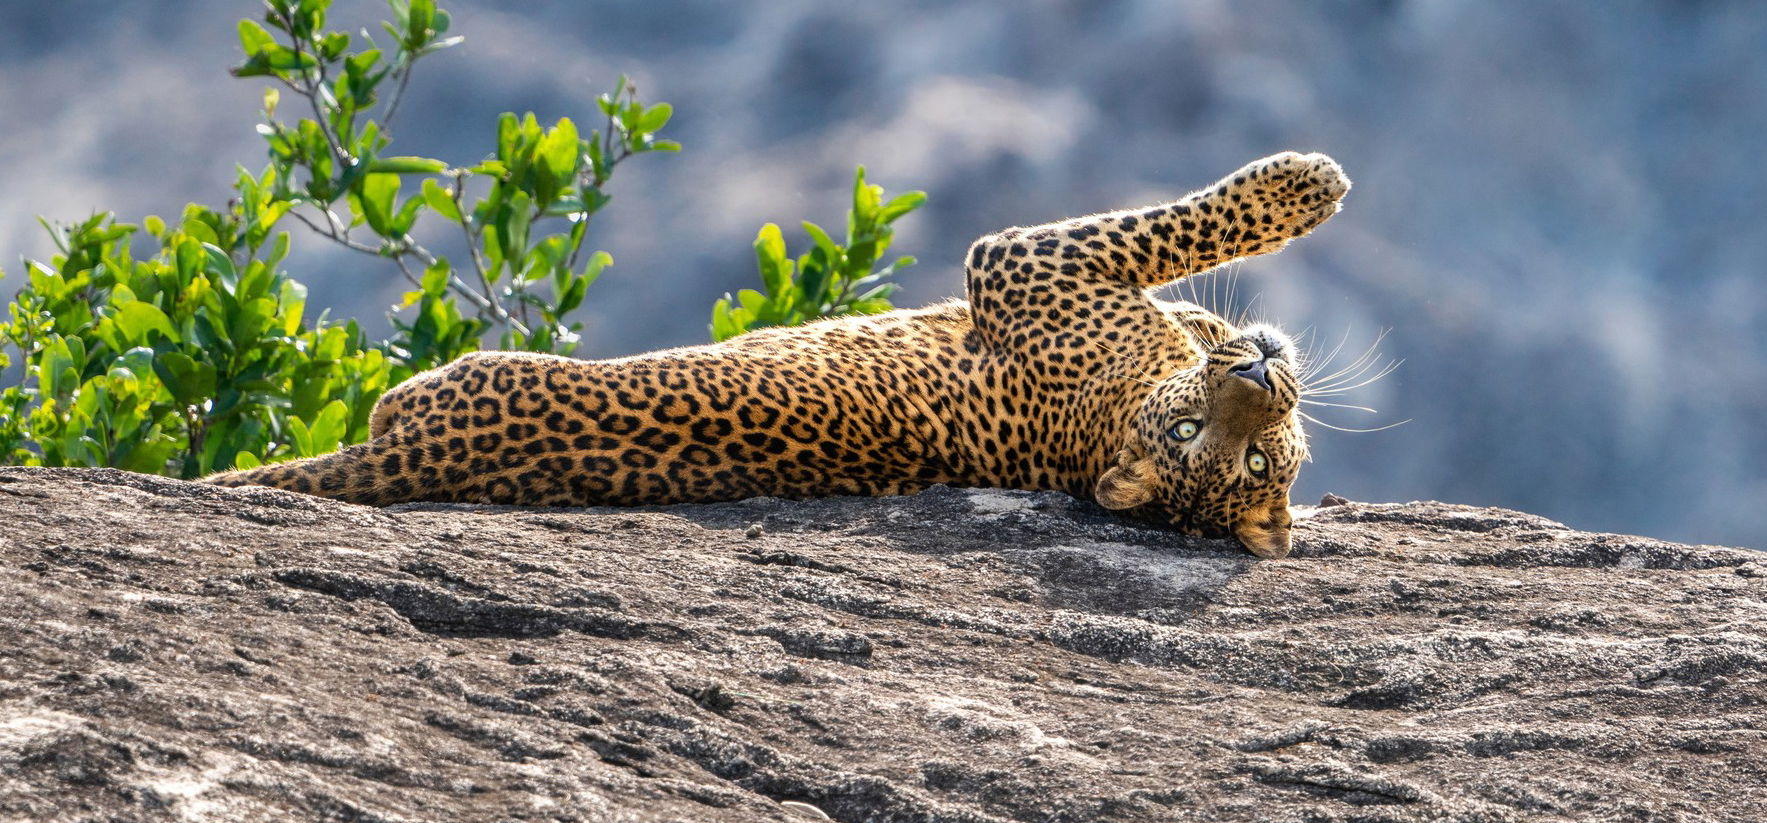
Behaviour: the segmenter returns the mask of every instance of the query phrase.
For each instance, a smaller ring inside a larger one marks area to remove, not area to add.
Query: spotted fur
[[[1259,556],[1280,557],[1289,551],[1288,491],[1307,448],[1295,411],[1299,393],[1293,344],[1268,326],[1239,329],[1195,304],[1155,300],[1148,290],[1234,259],[1276,251],[1333,215],[1350,185],[1332,159],[1288,152],[1252,163],[1210,187],[1168,204],[1003,231],[977,240],[967,260],[967,301],[755,332],[724,342],[597,362],[511,352],[481,352],[413,377],[385,394],[372,414],[372,440],[326,456],[211,476],[222,485],[264,485],[373,505],[422,500],[568,506],[716,501],[756,496],[886,495],[910,493],[934,484],[1062,491],[1201,535],[1234,536]]]

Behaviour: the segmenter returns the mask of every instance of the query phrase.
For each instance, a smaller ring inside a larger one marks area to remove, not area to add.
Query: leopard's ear
[[[1116,464],[1099,478],[1094,490],[1094,500],[1108,509],[1119,510],[1133,508],[1150,502],[1154,496],[1154,461],[1125,448],[1117,457]]]

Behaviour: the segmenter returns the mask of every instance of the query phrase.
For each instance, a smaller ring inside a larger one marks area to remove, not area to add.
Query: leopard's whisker
[[[1363,406],[1322,401],[1303,397],[1298,401],[1305,404],[1354,410],[1369,413],[1377,413],[1375,409]]]
[[[1235,322],[1236,326],[1243,328],[1248,325],[1259,325],[1268,324],[1267,316],[1262,309],[1268,308],[1262,303],[1264,295],[1262,292],[1258,292],[1248,301]],[[1296,364],[1298,367],[1301,359],[1297,350]]]
[[[1308,382],[1310,386],[1321,387],[1365,370],[1378,360],[1378,347],[1389,331],[1383,330],[1363,353],[1348,365],[1324,377],[1309,376]]]
[[[1360,389],[1379,381],[1394,372],[1404,361],[1398,360],[1387,364],[1374,374],[1356,382],[1330,386],[1322,389],[1305,390],[1304,395],[1311,397],[1329,396],[1343,394]]]
[[[1301,329],[1293,338],[1294,346],[1294,356],[1291,364],[1296,375],[1303,375],[1312,371],[1314,366],[1312,349],[1317,337],[1317,326],[1310,324]]]
[[[1355,372],[1332,381],[1325,381],[1306,387],[1304,393],[1311,395],[1321,395],[1327,393],[1340,393],[1371,384],[1391,374],[1403,361],[1402,359],[1389,362],[1376,369],[1375,365],[1378,361],[1371,361]],[[1373,369],[1373,376],[1368,375]]]
[[[1241,242],[1236,239],[1230,252],[1229,264],[1227,264],[1228,278],[1226,285],[1226,304],[1222,307],[1233,313],[1237,313],[1236,307],[1239,294],[1238,287],[1239,279],[1244,269],[1244,258],[1240,257],[1241,247]],[[1230,313],[1217,312],[1224,318],[1230,316]]]
[[[1317,380],[1307,384],[1307,391],[1314,392],[1333,389],[1345,384],[1357,381],[1371,369],[1373,369],[1378,361],[1371,360],[1367,362],[1357,364],[1340,374],[1327,379]]]
[[[1207,300],[1202,304],[1205,309],[1218,315],[1220,313],[1216,310],[1219,279],[1215,276],[1217,272],[1212,271],[1203,276],[1208,277],[1207,286]]]
[[[1311,366],[1300,373],[1303,384],[1311,379],[1320,371],[1330,366],[1338,357],[1347,341],[1352,329],[1347,328],[1337,344],[1327,353],[1322,357],[1314,360]]]
[[[1339,337],[1337,345],[1332,347],[1331,353],[1318,361],[1318,365],[1308,373],[1308,380],[1314,381],[1325,380],[1320,374],[1333,364],[1343,355],[1343,345],[1350,343],[1350,334],[1354,334],[1355,327],[1343,329],[1343,337]],[[1344,366],[1338,371],[1344,371],[1353,366]]]
[[[1411,419],[1402,420],[1385,426],[1365,429],[1361,428],[1341,427],[1328,423],[1301,411],[1297,410],[1296,414],[1310,422],[1323,427],[1337,431],[1351,433],[1372,433],[1387,430],[1411,422]]]
[[[1231,313],[1221,315],[1227,317],[1237,313],[1238,282],[1243,269],[1243,261],[1236,258],[1227,264],[1225,291],[1226,295],[1224,308]]]

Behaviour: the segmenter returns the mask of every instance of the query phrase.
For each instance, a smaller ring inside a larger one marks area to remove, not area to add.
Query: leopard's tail
[[[418,492],[409,476],[400,470],[400,454],[394,451],[395,435],[384,434],[368,442],[347,447],[335,453],[248,469],[221,472],[202,478],[202,482],[231,487],[248,486],[265,486],[368,505],[384,506],[418,499]]]

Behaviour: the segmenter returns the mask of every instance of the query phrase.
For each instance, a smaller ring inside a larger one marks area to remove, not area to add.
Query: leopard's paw
[[[1234,211],[1248,239],[1274,240],[1280,243],[1306,234],[1337,212],[1352,184],[1337,163],[1326,155],[1283,152],[1253,162],[1221,181],[1208,193],[1224,208]]]

